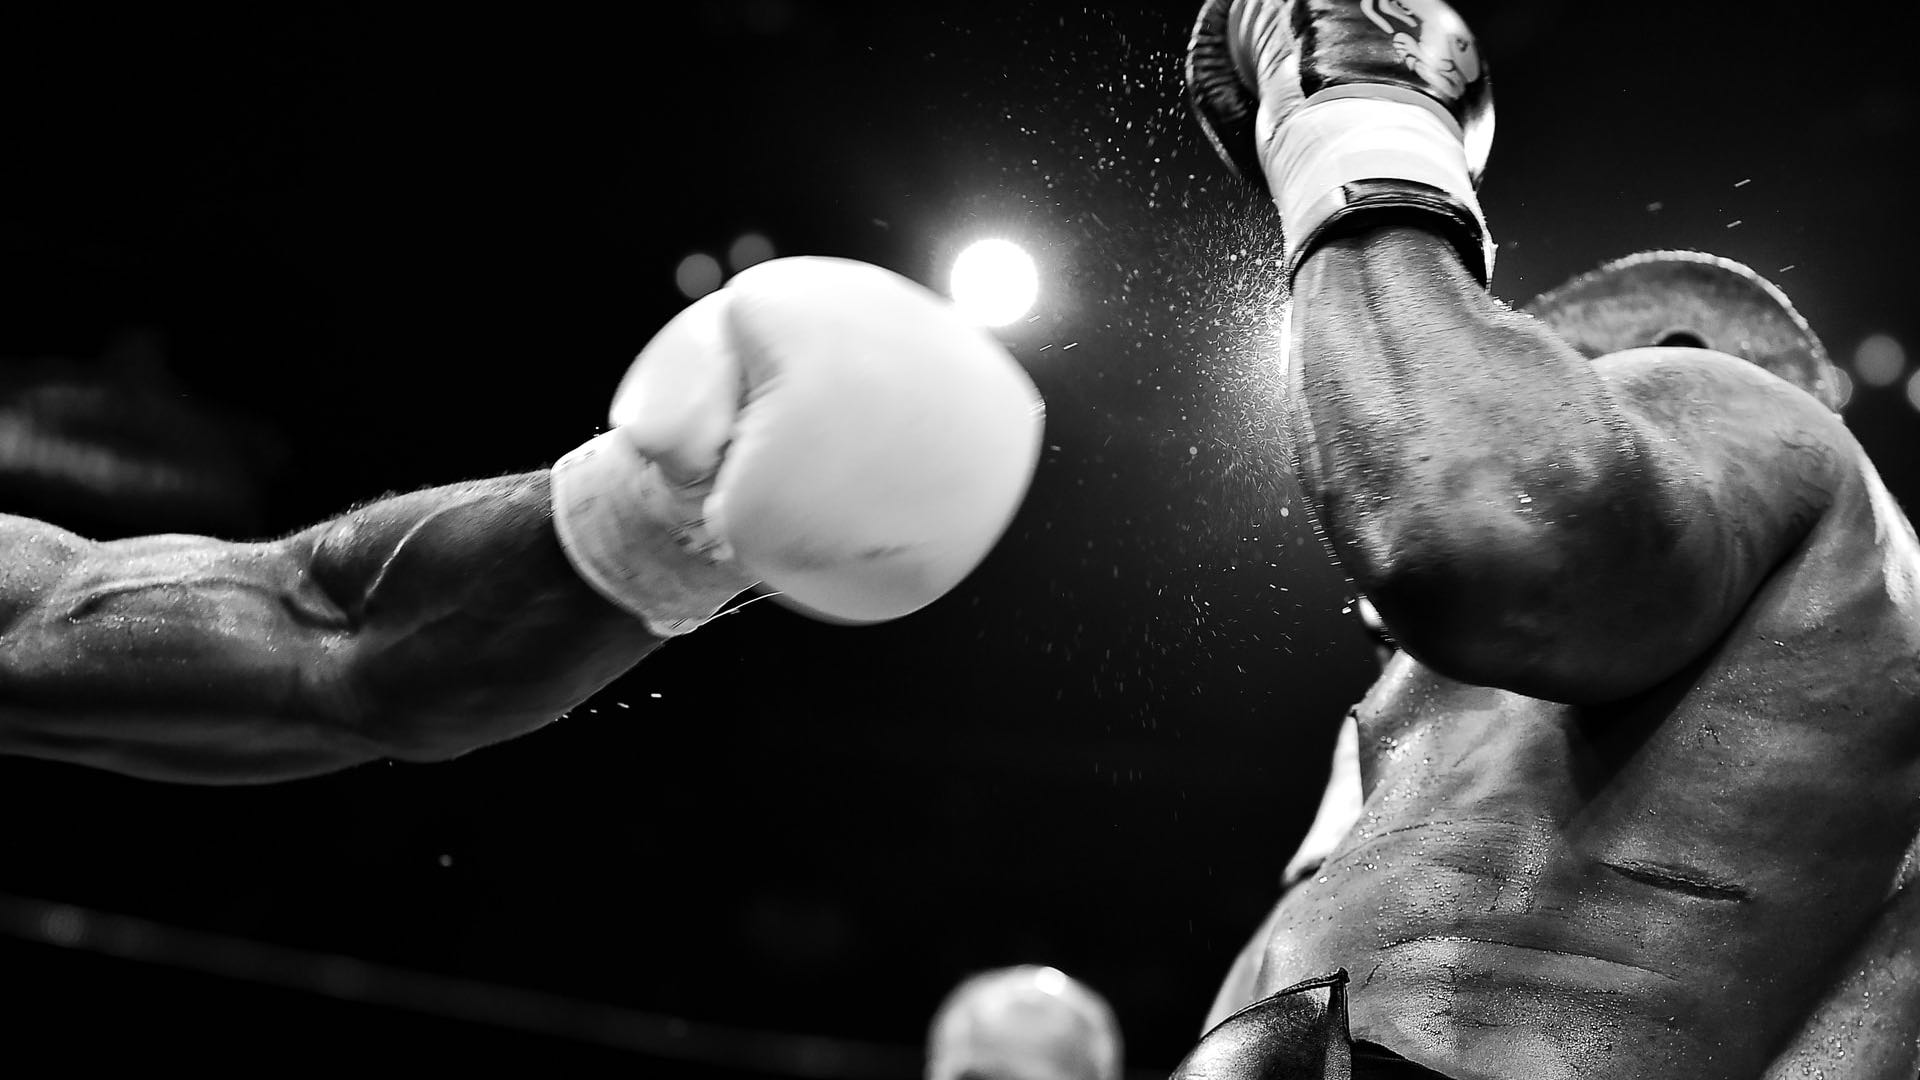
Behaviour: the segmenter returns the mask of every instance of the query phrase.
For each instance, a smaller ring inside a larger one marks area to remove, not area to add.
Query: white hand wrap
[[[563,551],[582,578],[614,604],[642,619],[652,633],[664,637],[686,634],[711,618],[729,600],[754,582],[731,564],[703,527],[697,496],[678,490],[617,429],[598,436],[560,459],[550,472],[554,523]]]
[[[1348,185],[1374,179],[1400,180],[1426,185],[1446,193],[1477,221],[1483,241],[1486,277],[1492,276],[1493,250],[1471,176],[1467,154],[1458,125],[1439,108],[1409,92],[1396,95],[1409,100],[1392,100],[1378,96],[1356,96],[1363,88],[1343,87],[1319,96],[1287,117],[1267,151],[1266,177],[1282,218],[1288,266],[1293,268],[1324,227],[1351,203]],[[1363,89],[1371,94],[1392,89],[1368,86]]]

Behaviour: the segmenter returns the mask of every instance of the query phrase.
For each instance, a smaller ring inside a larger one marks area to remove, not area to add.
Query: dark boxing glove
[[[1349,974],[1342,968],[1332,974],[1294,984],[1231,1015],[1203,1035],[1199,1043],[1175,1069],[1169,1080],[1349,1080],[1353,1073],[1346,990]],[[1326,1004],[1322,1005],[1312,990],[1328,989]]]
[[[1436,221],[1483,283],[1491,277],[1494,250],[1475,192],[1492,141],[1493,113],[1490,84],[1475,41],[1458,14],[1439,0],[1206,0],[1189,45],[1187,79],[1190,100],[1203,129],[1231,169],[1252,183],[1264,181],[1281,212],[1288,277],[1321,239],[1414,214]]]

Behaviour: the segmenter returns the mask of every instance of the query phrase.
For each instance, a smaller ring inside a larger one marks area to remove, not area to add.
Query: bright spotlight
[[[950,291],[955,304],[969,317],[987,326],[999,327],[1011,323],[1029,311],[1038,295],[1037,270],[1031,257],[1018,245],[1002,239],[988,239],[975,242],[960,252],[953,265]]]

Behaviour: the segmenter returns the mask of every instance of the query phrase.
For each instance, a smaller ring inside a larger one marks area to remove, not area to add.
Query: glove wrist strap
[[[560,459],[550,472],[554,525],[563,551],[580,577],[615,605],[643,620],[654,635],[667,637],[688,633],[713,617],[728,600],[754,583],[725,559],[725,549],[707,531],[699,515],[700,498],[676,487],[616,429],[594,438]]]
[[[1335,223],[1352,214],[1393,206],[1439,213],[1483,283],[1491,279],[1494,249],[1478,202],[1458,125],[1438,105],[1425,101],[1353,95],[1354,87],[1340,87],[1341,93],[1319,97],[1287,117],[1269,147],[1264,170],[1281,216],[1289,277]]]

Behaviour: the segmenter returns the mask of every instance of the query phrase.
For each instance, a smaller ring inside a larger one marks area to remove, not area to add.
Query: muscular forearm
[[[295,541],[310,548],[313,578],[341,610],[352,630],[346,689],[368,724],[401,755],[441,757],[529,730],[556,717],[626,670],[660,642],[637,619],[615,608],[581,580],[561,550],[552,525],[548,473],[540,472],[433,489],[377,501],[309,531]]]
[[[1297,280],[1291,317],[1290,427],[1298,470],[1335,554],[1411,651],[1443,666],[1456,659],[1473,670],[1487,652],[1515,658],[1600,614],[1625,583],[1646,572],[1657,552],[1673,548],[1678,527],[1656,459],[1590,363],[1535,322],[1496,303],[1461,265],[1450,243],[1417,228],[1394,228],[1333,240],[1308,257]]]
[[[2,592],[13,603],[0,642],[0,749],[162,779],[196,782],[252,782],[323,772],[382,757],[438,759],[521,733],[554,719],[629,667],[659,642],[639,621],[613,607],[579,580],[557,545],[549,517],[546,473],[455,485],[384,499],[279,542],[238,545],[201,537],[166,536],[94,544],[36,522],[5,518],[11,550],[21,555]]]

